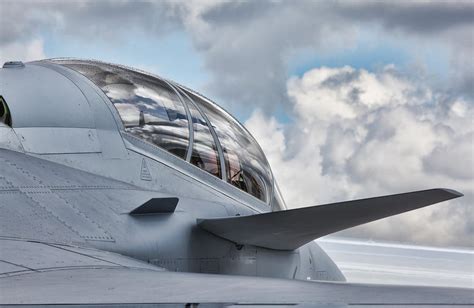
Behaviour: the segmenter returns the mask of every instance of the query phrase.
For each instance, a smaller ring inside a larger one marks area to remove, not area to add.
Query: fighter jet
[[[472,289],[362,284],[348,283],[339,269],[314,240],[338,231],[462,196],[459,192],[447,189],[434,189],[293,209],[287,209],[263,151],[245,127],[227,112],[205,96],[173,81],[132,68],[97,61],[63,58],[24,63],[15,61],[4,63],[0,75],[0,305],[56,305],[142,307],[158,304],[170,306],[293,305],[328,307],[391,305],[474,305]]]

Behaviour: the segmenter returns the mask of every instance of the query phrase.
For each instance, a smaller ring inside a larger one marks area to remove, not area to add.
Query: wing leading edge
[[[246,244],[280,250],[293,250],[315,239],[332,233],[363,224],[430,205],[462,196],[459,192],[447,189],[431,189],[427,190],[336,203],[254,215],[227,218],[199,219],[197,224],[202,228],[218,236],[239,244]]]

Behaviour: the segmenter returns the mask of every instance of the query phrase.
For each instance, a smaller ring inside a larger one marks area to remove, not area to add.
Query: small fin
[[[295,209],[245,216],[210,219],[198,219],[198,224],[201,228],[238,244],[245,244],[280,250],[293,250],[317,238],[336,232],[383,218],[402,213],[444,201],[462,196],[459,192],[447,189],[432,189],[421,191],[349,201]]]
[[[174,197],[167,198],[153,198],[136,208],[128,214],[133,215],[150,215],[154,214],[173,213],[175,210],[178,203],[179,199]]]

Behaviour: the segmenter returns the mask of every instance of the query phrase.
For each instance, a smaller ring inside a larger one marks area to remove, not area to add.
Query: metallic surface
[[[32,243],[26,244],[39,247],[31,247],[38,255],[47,253],[51,255],[49,263],[32,265],[20,259],[23,265],[34,266],[28,269],[12,271],[7,278],[0,278],[0,287],[2,291],[1,304],[13,303],[32,304],[69,304],[73,303],[92,304],[112,304],[117,303],[126,304],[163,303],[217,303],[238,304],[310,304],[314,306],[337,305],[368,305],[384,303],[390,305],[410,305],[422,303],[438,305],[443,304],[456,304],[460,305],[472,303],[472,292],[460,289],[446,289],[440,294],[439,288],[406,286],[383,286],[379,285],[298,281],[252,277],[167,272],[117,255],[89,250]],[[67,264],[57,268],[57,260],[69,259]],[[21,245],[14,242],[5,244],[10,246]],[[30,290],[27,292],[15,292],[15,290]]]
[[[95,84],[81,74],[50,61],[41,61],[0,69],[0,93],[11,111],[12,123],[0,123],[0,304],[75,304],[80,305],[168,303],[277,304],[309,303],[324,306],[371,303],[414,304],[460,304],[473,303],[471,290],[462,289],[359,285],[343,283],[344,277],[335,264],[314,241],[293,250],[280,251],[253,245],[241,245],[214,235],[198,226],[197,219],[249,216],[276,211],[283,217],[292,213],[285,210],[275,182],[268,192],[273,194],[265,202],[198,167],[126,131],[119,114],[110,100]],[[160,204],[149,200],[177,200],[174,210],[157,210]],[[129,215],[134,210],[148,204],[152,209],[153,215]],[[189,90],[170,82],[182,96]]]
[[[239,244],[246,244],[281,250],[293,250],[307,243],[323,236],[355,226],[423,207],[462,196],[459,192],[446,189],[431,189],[427,190],[379,197],[342,202],[277,212],[259,214],[250,216],[203,219],[198,219],[198,225],[209,232]]]

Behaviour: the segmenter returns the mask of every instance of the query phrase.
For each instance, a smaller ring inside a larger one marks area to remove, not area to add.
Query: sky
[[[470,1],[251,1],[46,1],[0,0],[0,61],[68,57],[90,58],[139,68],[162,76],[204,93],[233,114],[248,128],[263,148],[289,208],[439,187],[456,189],[465,197],[344,231],[338,235],[405,243],[472,248],[474,244],[474,56],[474,2]]]

